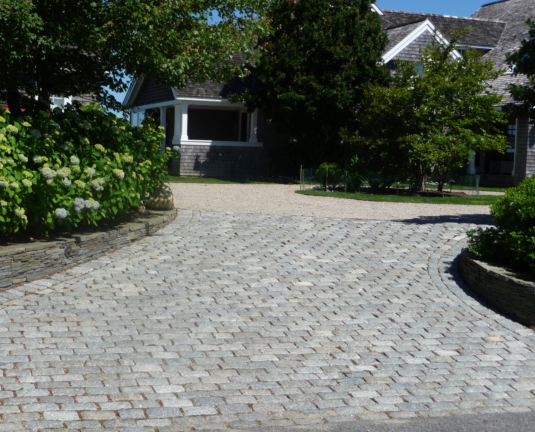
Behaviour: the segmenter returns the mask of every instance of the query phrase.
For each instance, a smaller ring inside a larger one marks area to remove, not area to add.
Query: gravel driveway
[[[394,203],[363,201],[323,197],[308,196],[294,193],[299,189],[299,185],[219,184],[175,183],[170,185],[175,194],[176,205],[180,209],[184,209],[233,213],[245,213],[298,216],[329,217],[362,219],[385,220],[412,221],[419,219],[423,220],[458,221],[478,223],[491,223],[489,206],[472,206],[401,203]]]

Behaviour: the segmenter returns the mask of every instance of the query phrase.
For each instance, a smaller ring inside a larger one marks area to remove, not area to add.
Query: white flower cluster
[[[41,169],[41,173],[45,178],[50,179],[52,179],[56,177],[56,171],[55,171],[49,167],[44,167]]]
[[[117,169],[113,169],[113,172],[115,176],[121,180],[123,180],[125,176],[125,174],[123,170]]]
[[[56,175],[63,178],[67,178],[71,173],[71,171],[68,167],[64,167],[56,171]]]
[[[96,170],[95,169],[90,167],[86,167],[84,170],[85,173],[90,177],[92,177],[96,172]]]
[[[85,207],[89,209],[97,210],[100,206],[99,202],[93,199],[89,199],[85,200]]]
[[[9,186],[9,181],[7,181],[4,177],[0,177],[0,187],[4,188],[8,188]]]
[[[78,212],[85,208],[86,206],[85,200],[82,198],[75,198],[74,203],[74,208],[76,212]]]
[[[15,209],[15,211],[14,212],[16,216],[25,221],[27,221],[27,217],[25,214],[25,209],[18,207],[20,208]]]
[[[33,157],[33,161],[36,163],[42,163],[44,160],[45,159],[41,156],[36,155],[36,156]]]
[[[75,165],[79,165],[80,163],[80,159],[76,156],[74,155],[70,157],[70,160],[71,164]]]
[[[70,179],[67,178],[62,181],[63,186],[67,187],[67,188],[71,186],[72,183]]]
[[[28,162],[28,158],[23,154],[22,153],[18,155],[19,160],[25,163]]]
[[[63,219],[67,218],[68,214],[67,210],[63,208],[59,208],[55,210],[55,216],[59,219]]]
[[[123,154],[123,159],[124,163],[129,164],[133,163],[134,159],[132,155],[126,154],[124,156]]]
[[[11,125],[7,125],[5,129],[6,129],[7,132],[15,134],[18,134],[19,131],[18,130],[15,126]]]
[[[102,178],[97,178],[91,182],[91,184],[94,190],[98,192],[98,191],[102,191],[106,185],[106,183],[104,179]]]
[[[22,184],[26,187],[30,188],[32,186],[32,182],[27,179],[23,179],[22,182]]]

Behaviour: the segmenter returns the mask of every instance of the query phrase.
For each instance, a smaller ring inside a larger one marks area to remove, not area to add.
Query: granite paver
[[[180,210],[177,220],[154,235],[101,258],[53,276],[0,293],[0,430],[45,430],[70,429],[142,431],[258,429],[354,421],[491,413],[533,412],[535,408],[535,332],[488,309],[471,296],[457,276],[454,260],[466,243],[466,230],[476,226],[465,223],[425,223],[207,212]]]

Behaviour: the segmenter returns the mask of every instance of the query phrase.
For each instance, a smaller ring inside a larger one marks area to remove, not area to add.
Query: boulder
[[[164,185],[156,189],[152,195],[147,203],[146,208],[152,210],[171,210],[175,208],[175,205],[173,193],[169,185],[165,184]]]

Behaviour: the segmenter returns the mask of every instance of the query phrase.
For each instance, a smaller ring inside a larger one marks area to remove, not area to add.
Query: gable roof
[[[420,49],[426,46],[434,40],[440,43],[447,43],[447,40],[443,36],[427,18],[422,22],[418,22],[399,27],[394,28],[387,30],[389,42],[383,55],[383,61],[387,63],[395,58],[405,60],[416,60],[420,58]],[[451,53],[454,58],[459,58],[462,56],[455,50]]]
[[[478,19],[433,14],[383,10],[383,15],[379,17],[383,28],[389,35],[392,30],[397,29],[400,33],[403,27],[412,26],[417,23],[421,23],[428,20],[446,37],[455,32],[466,30],[466,32],[460,36],[459,43],[472,46],[487,47],[493,47],[497,45],[503,32],[505,27],[505,23],[498,20],[489,18],[484,20]]]

